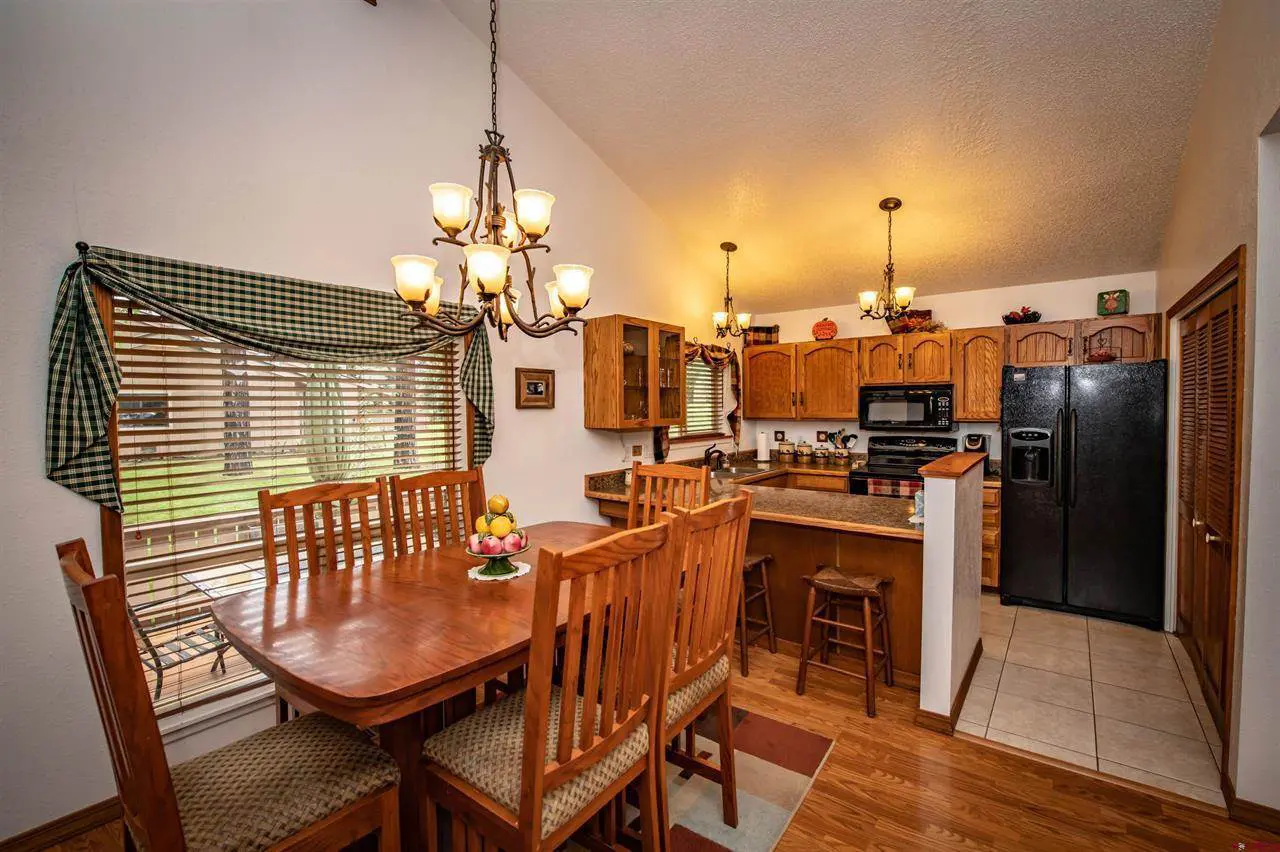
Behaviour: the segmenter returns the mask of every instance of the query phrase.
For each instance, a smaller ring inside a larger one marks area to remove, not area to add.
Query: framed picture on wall
[[[553,409],[555,405],[555,371],[550,369],[516,367],[515,371],[516,409]]]

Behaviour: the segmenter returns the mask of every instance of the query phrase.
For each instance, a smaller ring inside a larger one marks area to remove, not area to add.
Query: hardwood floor
[[[1113,850],[1228,850],[1248,841],[1280,843],[1280,837],[1229,821],[1223,810],[1047,764],[964,737],[947,738],[912,724],[918,693],[899,687],[878,689],[878,717],[869,720],[863,712],[861,684],[827,671],[811,671],[805,697],[794,694],[796,658],[752,648],[750,678],[733,677],[734,704],[833,738],[836,745],[802,806],[776,849],[780,852],[810,852],[814,850]],[[118,826],[110,825],[56,848],[62,852],[97,852],[122,848]]]

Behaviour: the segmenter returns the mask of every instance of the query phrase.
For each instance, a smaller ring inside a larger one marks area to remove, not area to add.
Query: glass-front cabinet
[[[588,428],[621,430],[683,424],[685,407],[683,347],[684,333],[681,327],[620,315],[590,319],[584,332],[584,425]]]

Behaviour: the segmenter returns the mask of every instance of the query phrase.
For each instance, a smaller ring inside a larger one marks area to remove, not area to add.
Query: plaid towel
[[[877,479],[873,478],[868,480],[868,495],[880,496],[901,497],[911,499],[919,491],[923,489],[923,484],[918,482],[894,479]]]

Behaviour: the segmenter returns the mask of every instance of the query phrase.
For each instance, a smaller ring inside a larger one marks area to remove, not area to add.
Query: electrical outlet
[[[631,453],[632,457],[642,457],[643,453],[643,446],[640,444],[631,445]]]

